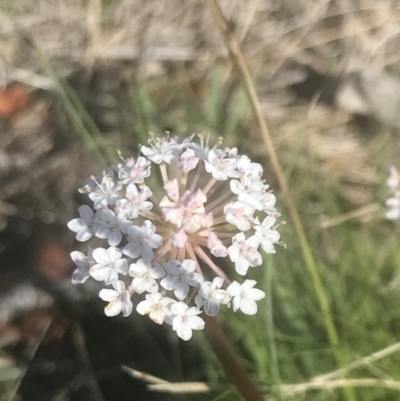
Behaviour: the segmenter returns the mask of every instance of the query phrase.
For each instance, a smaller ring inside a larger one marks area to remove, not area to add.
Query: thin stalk
[[[306,236],[296,207],[281,166],[267,125],[262,112],[260,100],[258,96],[239,43],[236,38],[230,26],[219,5],[217,0],[205,0],[209,7],[218,28],[228,50],[232,61],[238,72],[253,112],[255,118],[259,126],[262,139],[270,157],[271,164],[281,188],[284,199],[292,219],[302,250],[304,260],[312,280],[314,288],[322,314],[324,324],[330,344],[335,351],[334,355],[339,366],[343,365],[342,358],[337,351],[339,343],[339,339],[329,306],[327,297],[309,244]],[[356,400],[354,393],[351,389],[347,388],[345,392],[347,400]]]
[[[230,344],[217,320],[204,314],[203,318],[206,322],[205,326],[204,333],[211,347],[224,369],[228,377],[234,384],[244,399],[248,401],[265,401],[264,397],[249,377],[247,373],[238,361]]]
[[[281,392],[280,377],[275,343],[274,330],[273,314],[272,293],[272,288],[273,272],[274,268],[271,257],[269,257],[268,260],[266,272],[266,284],[265,288],[266,294],[266,303],[267,325],[267,345],[269,356],[269,372],[272,382],[271,388],[274,395],[277,401],[282,401],[283,399]]]

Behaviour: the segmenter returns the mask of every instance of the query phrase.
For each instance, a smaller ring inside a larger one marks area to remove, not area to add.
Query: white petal
[[[216,316],[219,311],[220,307],[220,306],[219,302],[215,299],[211,298],[207,299],[206,299],[204,303],[204,310],[207,315],[212,316]]]
[[[253,315],[257,313],[258,308],[256,302],[252,300],[244,298],[244,299],[241,300],[240,305],[240,310],[244,313],[248,315]]]
[[[189,326],[185,325],[181,325],[177,330],[177,334],[182,340],[187,341],[191,339],[192,335],[192,330]]]
[[[105,308],[105,314],[110,317],[118,315],[121,312],[122,308],[122,301],[118,299],[116,301],[112,302],[109,303]]]
[[[78,208],[81,218],[87,222],[89,222],[92,218],[94,214],[93,210],[87,205],[83,205]]]
[[[153,304],[146,300],[142,301],[137,305],[136,311],[140,314],[143,315],[150,313],[153,308]]]
[[[203,319],[201,317],[197,316],[191,316],[188,321],[188,323],[191,329],[196,330],[200,330],[204,329],[205,323]]]
[[[99,293],[99,297],[103,300],[109,302],[115,301],[118,297],[119,295],[115,290],[109,289],[102,289]]]
[[[116,229],[111,231],[109,236],[108,239],[108,244],[113,247],[118,246],[122,239],[122,235],[120,231]]]

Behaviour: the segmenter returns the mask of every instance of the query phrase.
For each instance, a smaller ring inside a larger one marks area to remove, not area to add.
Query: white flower
[[[250,159],[247,156],[243,155],[239,158],[237,165],[237,168],[240,173],[246,176],[250,176],[253,179],[260,179],[263,173],[263,169],[261,165],[258,163],[252,163]]]
[[[200,143],[190,143],[189,145],[190,149],[193,149],[195,153],[196,157],[200,157],[198,158],[203,161],[208,160],[208,155],[210,151],[211,150],[216,152],[217,155],[222,157],[226,154],[225,153],[222,149],[218,149],[221,144],[221,141],[218,141],[210,150],[209,144],[209,134],[207,137],[205,141],[204,140],[204,134],[200,134],[196,135],[200,138]]]
[[[196,262],[192,260],[188,259],[180,263],[175,260],[170,261],[165,264],[165,270],[167,271],[167,275],[160,283],[162,287],[168,290],[173,290],[175,295],[178,300],[183,300],[187,295],[189,291],[189,286],[197,286],[202,283],[202,278],[200,274],[194,272],[196,268]]]
[[[208,160],[205,161],[205,168],[207,172],[211,173],[213,178],[216,180],[226,180],[229,178],[235,178],[240,177],[240,172],[238,172],[236,168],[237,164],[237,160],[232,158],[222,158],[214,151],[209,151],[208,156]]]
[[[168,137],[166,138],[153,138],[149,142],[150,147],[141,146],[141,151],[148,159],[157,164],[164,162],[170,165],[175,159],[182,151],[182,147],[176,143],[174,139]]]
[[[144,157],[140,156],[136,161],[132,158],[124,161],[124,163],[119,165],[118,175],[120,180],[118,184],[142,183],[144,179],[150,176],[151,172],[150,162]]]
[[[226,257],[228,254],[228,249],[224,246],[222,242],[218,237],[212,230],[208,235],[207,242],[207,246],[212,254],[217,257]]]
[[[105,314],[110,317],[115,316],[122,312],[123,316],[125,317],[130,315],[132,311],[133,307],[131,300],[131,296],[129,292],[125,288],[125,284],[121,281],[114,281],[113,284],[114,290],[110,289],[102,289],[99,293],[99,297],[103,300],[110,303],[105,307]]]
[[[96,280],[100,281],[104,281],[107,285],[112,283],[118,279],[118,273],[121,274],[126,275],[128,271],[128,264],[126,258],[121,258],[122,254],[121,250],[115,247],[111,247],[107,249],[102,248],[98,248],[93,251],[92,256],[95,262],[95,263],[90,269],[90,275]]]
[[[92,258],[92,254],[93,250],[89,246],[88,251],[88,256],[84,255],[83,253],[78,251],[74,251],[70,253],[71,258],[77,266],[77,269],[74,270],[72,278],[72,284],[79,284],[83,283],[90,277],[89,270],[95,263],[94,259]]]
[[[244,233],[239,233],[233,237],[232,244],[228,249],[228,251],[231,261],[235,263],[235,267],[238,274],[242,275],[246,275],[249,267],[254,267],[262,265],[262,258],[260,254],[257,250],[259,245],[259,241],[256,236],[252,236],[246,239]]]
[[[256,220],[256,225],[254,226],[255,232],[256,230],[255,236],[259,239],[261,247],[263,248],[266,253],[275,253],[276,251],[273,245],[278,242],[280,238],[280,234],[274,227],[276,220],[275,216],[269,215],[264,219],[262,223],[259,222],[258,217]]]
[[[183,172],[187,173],[192,170],[195,169],[199,161],[199,157],[196,157],[195,153],[192,149],[188,149],[181,155],[180,160],[180,167],[182,168]]]
[[[189,307],[185,303],[181,302],[175,302],[171,307],[171,311],[175,316],[172,322],[172,326],[173,330],[177,332],[178,337],[179,337],[185,341],[188,341],[192,336],[192,330],[200,330],[204,329],[205,323],[203,319],[198,316],[201,312],[195,307]]]
[[[152,209],[153,205],[150,201],[146,201],[152,194],[151,190],[146,186],[142,186],[139,193],[139,191],[135,184],[130,184],[127,188],[125,197],[127,198],[118,200],[116,204],[118,211],[124,215],[127,218],[133,219],[138,217],[140,211],[144,210],[148,210]]]
[[[130,276],[134,277],[132,283],[132,287],[139,295],[145,291],[152,293],[157,292],[159,287],[156,280],[164,277],[165,273],[163,268],[158,264],[152,265],[150,261],[142,259],[140,259],[135,263],[130,265],[129,272]]]
[[[389,176],[387,180],[387,185],[392,192],[396,191],[399,185],[399,181],[400,179],[398,171],[394,166],[391,166],[389,169]]]
[[[254,210],[252,207],[241,202],[232,202],[224,206],[224,210],[226,221],[236,226],[239,230],[244,231],[248,231],[251,227],[251,222],[253,219]]]
[[[220,304],[228,304],[230,300],[230,295],[226,290],[220,289],[225,281],[219,277],[215,277],[212,282],[205,281],[201,285],[198,293],[195,298],[195,303],[199,309],[204,305],[204,310],[207,315],[212,316],[216,316],[220,308]]]
[[[146,299],[138,304],[136,309],[138,313],[142,315],[149,314],[150,319],[156,323],[161,325],[165,320],[168,324],[172,324],[172,315],[171,308],[172,304],[176,302],[172,299],[167,297],[163,297],[159,292],[154,292],[156,293],[146,295]]]
[[[131,225],[132,227],[132,222],[126,219],[126,217],[121,213],[116,214],[111,209],[105,209],[100,211],[100,219],[98,228],[96,232],[96,236],[103,239],[108,239],[109,246],[118,246],[122,239],[122,233],[126,233]]]
[[[133,226],[129,227],[128,232],[128,239],[129,243],[123,248],[123,253],[133,258],[142,257],[147,260],[152,260],[154,256],[154,252],[153,249],[157,249],[162,245],[163,239],[161,236],[155,233],[155,226],[148,220],[146,220],[141,227],[137,226]]]
[[[256,283],[256,280],[245,280],[242,285],[235,281],[227,288],[227,292],[232,296],[232,305],[235,312],[239,309],[244,313],[249,315],[253,315],[257,313],[258,308],[255,301],[261,300],[265,297],[265,293],[258,289],[253,288]]]
[[[246,176],[241,178],[241,181],[233,180],[230,183],[230,187],[232,192],[238,195],[238,200],[247,204],[257,210],[263,210],[264,206],[262,199],[264,193],[265,187],[263,183],[259,180],[255,180],[250,177],[252,176]]]
[[[113,179],[106,175],[102,178],[101,184],[97,184],[97,189],[89,194],[89,198],[94,202],[94,209],[102,209],[108,205],[114,205],[121,198],[120,193],[121,185],[114,182]]]
[[[236,147],[222,147],[222,137],[214,144],[209,143],[209,135],[198,134],[199,141],[192,143],[194,134],[185,139],[167,134],[164,138],[157,138],[151,133],[147,145],[141,147],[142,155],[136,159],[129,158],[103,172],[99,179],[93,175],[81,192],[87,194],[94,203],[93,207],[83,206],[80,210],[80,218],[69,221],[69,226],[76,234],[77,240],[84,241],[96,236],[111,246],[107,249],[97,248],[87,256],[75,251],[71,255],[77,266],[73,275],[73,283],[85,282],[89,276],[115,286],[102,293],[110,302],[105,314],[130,313],[132,306],[130,296],[134,293],[144,295],[137,303],[137,313],[147,315],[158,324],[168,322],[183,340],[191,338],[193,329],[202,329],[205,323],[198,315],[202,312],[214,317],[223,305],[233,304],[234,311],[240,309],[252,315],[257,309],[255,301],[265,296],[263,292],[253,288],[255,282],[247,280],[242,286],[235,282],[229,286],[229,292],[222,285],[230,282],[227,263],[218,263],[215,259],[229,257],[239,275],[246,275],[250,267],[260,266],[262,262],[259,245],[268,253],[275,253],[275,244],[280,244],[276,221],[280,215],[275,207],[276,199],[262,177],[263,169],[259,163],[253,163],[248,156],[240,155]],[[390,218],[400,218],[400,192],[386,202],[390,209],[386,215]],[[119,279],[119,274],[127,275],[128,269],[132,281],[127,290]],[[393,169],[389,186],[393,188],[400,183]],[[193,302],[192,296],[197,307],[190,307],[181,301]]]
[[[400,219],[400,191],[395,191],[395,196],[390,198],[386,200],[386,205],[389,209],[386,211],[385,215],[387,219],[391,220],[395,220]]]
[[[79,209],[80,218],[72,219],[68,224],[68,228],[72,231],[77,232],[76,239],[82,242],[89,240],[93,235],[97,228],[96,218],[93,211],[90,207],[86,205],[81,205]]]

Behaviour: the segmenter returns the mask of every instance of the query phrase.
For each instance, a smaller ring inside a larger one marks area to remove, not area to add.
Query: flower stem
[[[231,282],[226,275],[208,256],[203,250],[200,246],[194,246],[194,251],[203,261],[205,263],[219,276],[225,280],[229,285]]]
[[[291,216],[302,250],[304,260],[312,280],[314,288],[322,314],[324,324],[330,344],[335,351],[334,353],[336,361],[339,366],[343,364],[342,356],[336,351],[339,345],[339,338],[329,306],[327,297],[309,244],[302,225],[297,209],[290,191],[276,152],[267,124],[264,118],[260,102],[253,82],[244,57],[239,44],[228,22],[219,5],[217,0],[205,0],[209,7],[222,37],[229,52],[232,62],[237,69],[255,118],[259,126],[262,139],[269,154],[272,167],[275,173],[282,191],[283,196]],[[344,389],[347,400],[355,400],[356,398],[352,389]]]
[[[204,332],[205,336],[227,375],[237,388],[239,392],[246,401],[264,401],[265,399],[249,377],[247,373],[238,361],[233,350],[220,325],[217,320],[204,314],[203,318],[206,322]]]

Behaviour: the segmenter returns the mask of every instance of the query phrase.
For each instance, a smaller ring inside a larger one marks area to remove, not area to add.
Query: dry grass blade
[[[338,388],[357,387],[380,387],[400,391],[400,381],[391,380],[387,380],[368,378],[351,378],[347,379],[341,379],[329,381],[319,382],[311,382],[292,385],[282,385],[282,395],[286,398],[292,397],[296,395],[304,393],[310,390],[317,389],[329,390]]]
[[[139,380],[141,380],[149,384],[148,387],[151,391],[165,392],[174,394],[205,393],[210,391],[210,387],[206,383],[200,382],[187,382],[173,383],[149,374],[144,372],[139,371],[126,366],[121,366],[122,370],[129,374],[131,376]]]

